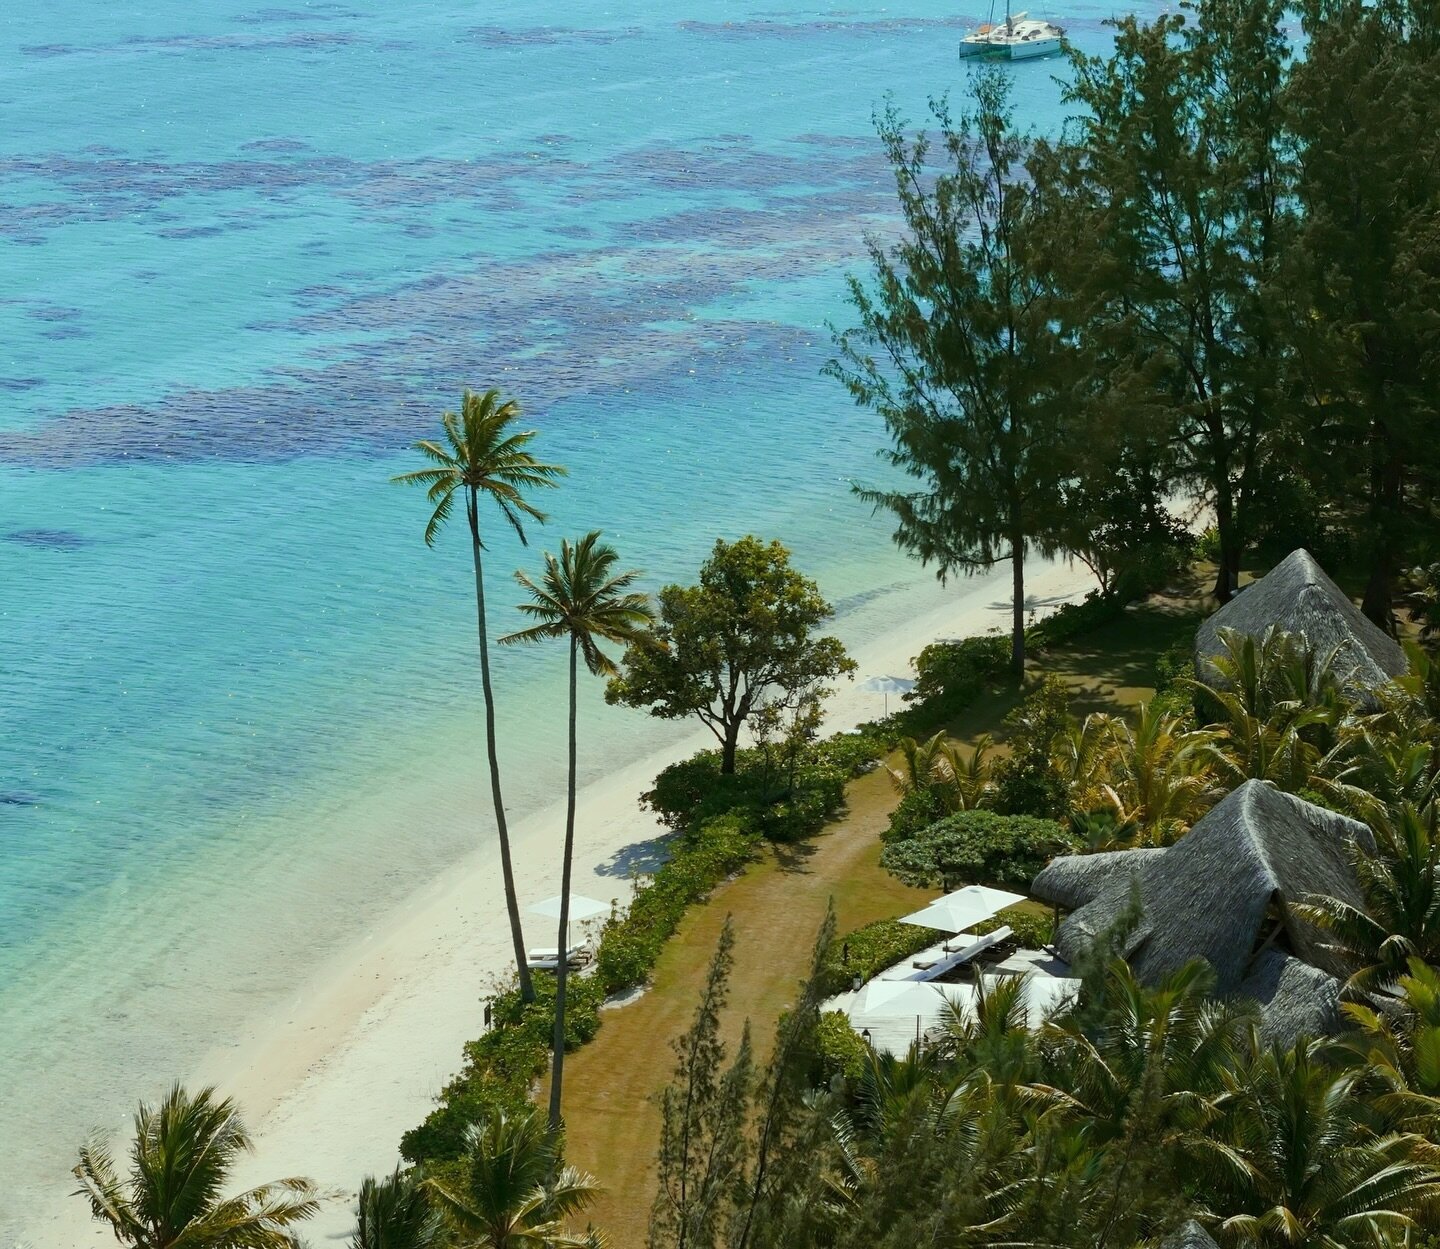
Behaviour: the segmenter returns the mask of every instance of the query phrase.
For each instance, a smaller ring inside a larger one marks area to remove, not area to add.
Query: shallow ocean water
[[[497,385],[520,398],[541,434],[535,449],[572,469],[533,545],[599,526],[652,584],[688,575],[717,535],[779,535],[838,604],[837,628],[852,641],[943,594],[849,493],[850,480],[875,476],[884,431],[819,371],[831,352],[827,320],[845,321],[843,275],[862,266],[862,233],[893,229],[892,191],[869,121],[887,91],[918,121],[928,95],[964,87],[954,45],[981,10],[979,0],[824,8],[756,0],[391,4],[53,0],[0,14],[0,416],[0,1141],[0,1237],[34,1181],[90,1123],[112,1121],[292,983],[296,974],[466,850],[473,832],[447,803],[479,766],[468,555],[459,530],[426,551],[423,498],[387,484],[464,385]],[[498,657],[510,802],[523,811],[555,791],[561,660],[540,650]],[[593,690],[591,774],[675,730],[601,708]],[[1063,120],[1058,61],[1014,66],[1016,114],[1044,131]],[[490,566],[495,618],[514,600],[508,570],[539,559],[494,527]],[[1086,2],[1048,11],[1083,48],[1102,49],[1111,6]],[[386,794],[431,792],[434,805],[397,816]]]

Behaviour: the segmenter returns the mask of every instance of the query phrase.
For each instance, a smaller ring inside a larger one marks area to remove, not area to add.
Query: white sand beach
[[[363,1174],[386,1172],[397,1163],[400,1135],[423,1118],[437,1092],[460,1066],[462,1045],[482,1030],[482,999],[509,964],[510,952],[495,846],[487,844],[430,886],[410,897],[355,946],[317,973],[285,1009],[257,1023],[239,1051],[213,1055],[190,1074],[190,1084],[213,1083],[237,1098],[258,1145],[237,1179],[245,1184],[290,1174],[310,1175],[336,1196],[306,1230],[315,1245],[344,1240],[352,1224],[350,1197]],[[679,723],[672,746],[609,773],[579,794],[574,891],[604,900],[629,893],[623,866],[652,864],[661,826],[636,803],[659,769],[714,740]],[[942,608],[895,623],[880,640],[854,649],[860,681],[845,684],[829,705],[827,729],[833,731],[882,714],[882,698],[856,688],[867,675],[909,675],[912,659],[928,642],[1007,626],[1008,567],[991,576],[953,584]],[[513,829],[514,855],[522,907],[557,893],[555,854],[563,818],[562,801],[522,818]],[[1036,562],[1029,571],[1030,596],[1038,615],[1087,593],[1094,581],[1082,567]],[[83,1203],[74,1200],[25,1232],[27,1244],[63,1246],[109,1240],[103,1231],[86,1221]],[[553,936],[534,918],[526,937],[531,945],[553,945]]]

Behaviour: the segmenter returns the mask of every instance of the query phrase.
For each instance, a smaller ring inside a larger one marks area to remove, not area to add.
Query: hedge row
[[[819,972],[819,984],[824,996],[830,997],[849,989],[857,973],[866,981],[883,969],[935,943],[935,931],[887,918],[867,924],[835,940],[827,952]]]

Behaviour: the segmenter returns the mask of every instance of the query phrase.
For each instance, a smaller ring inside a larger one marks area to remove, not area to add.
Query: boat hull
[[[1014,60],[1029,59],[1060,52],[1061,48],[1061,41],[1057,38],[1046,38],[1020,42],[1009,45],[1007,50],[1010,59]]]

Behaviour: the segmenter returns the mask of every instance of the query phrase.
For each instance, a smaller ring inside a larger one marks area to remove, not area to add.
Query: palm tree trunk
[[[1011,537],[1012,559],[1012,608],[1011,671],[1023,676],[1025,663],[1025,616],[1024,539]]]
[[[557,946],[560,952],[556,973],[557,981],[553,1039],[552,1075],[549,1105],[549,1125],[552,1135],[559,1132],[561,1121],[561,1103],[565,1039],[565,1016],[568,963],[568,930],[575,822],[577,779],[577,698],[578,644],[572,635],[570,643],[567,812],[563,853],[560,913]]]
[[[468,493],[467,512],[471,531],[476,590],[478,627],[488,762],[497,832],[499,842],[504,890],[522,1000],[527,1003],[535,1000],[535,994],[527,962],[514,878],[506,818],[502,795],[498,759],[494,700],[490,669],[477,496],[472,488]]]

